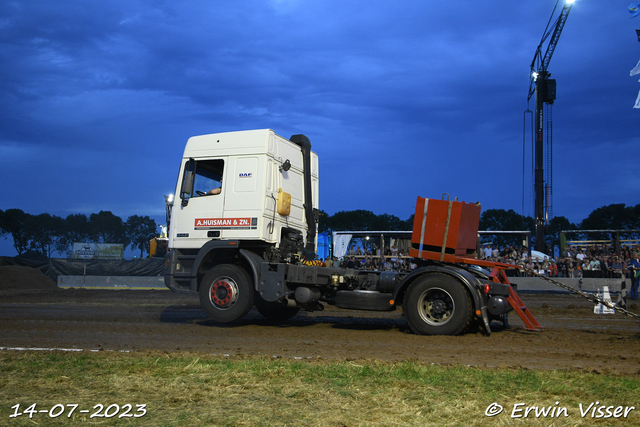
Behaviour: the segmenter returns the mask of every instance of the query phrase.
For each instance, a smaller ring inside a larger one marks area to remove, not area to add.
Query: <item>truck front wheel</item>
[[[455,335],[465,330],[472,319],[472,304],[469,296],[462,284],[450,276],[442,274],[432,273],[418,278],[411,284],[404,297],[403,310],[409,326],[416,334],[427,335]]]
[[[246,271],[237,265],[227,264],[223,264],[215,267],[208,271],[203,278],[200,284],[199,293],[201,306],[210,317],[217,322],[224,323],[229,323],[234,322],[244,317],[252,307],[254,302],[254,293],[250,276]]]

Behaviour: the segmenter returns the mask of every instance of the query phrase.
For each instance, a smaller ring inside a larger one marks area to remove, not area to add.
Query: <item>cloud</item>
[[[426,2],[276,0],[232,2],[107,1],[99,3],[65,0],[58,2],[6,2],[0,5],[0,151],[4,155],[0,180],[13,182],[24,166],[48,176],[45,184],[31,176],[1,190],[2,208],[17,207],[34,212],[100,209],[144,214],[175,186],[178,163],[187,137],[198,134],[270,127],[283,136],[306,133],[320,156],[321,207],[328,212],[360,208],[409,217],[416,196],[438,197],[444,192],[491,207],[520,210],[522,195],[523,118],[529,81],[529,65],[553,6],[547,2]],[[618,166],[617,158],[629,162],[628,148],[637,142],[637,117],[631,108],[639,87],[627,74],[638,60],[634,25],[611,4],[583,2],[574,6],[549,68],[558,84],[558,98],[553,108],[555,214],[580,220],[595,194],[608,194],[603,184],[579,185],[567,170],[588,171],[597,165],[586,158],[604,151],[605,171]],[[638,204],[639,192],[621,183],[638,181],[631,167],[618,186],[627,189],[628,204]],[[44,185],[45,196],[34,200],[27,189]],[[73,203],[60,200],[73,193]],[[530,194],[528,175],[525,193]]]

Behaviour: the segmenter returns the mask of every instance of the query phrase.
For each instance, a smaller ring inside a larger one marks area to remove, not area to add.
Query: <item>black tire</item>
[[[292,307],[284,306],[279,302],[270,302],[263,299],[258,295],[254,295],[255,305],[260,314],[267,319],[276,322],[282,322],[288,320],[296,315],[300,311],[300,307]]]
[[[416,334],[425,335],[455,335],[464,331],[473,320],[472,305],[470,296],[459,281],[448,275],[432,273],[418,278],[411,284],[404,297],[403,309],[405,317],[410,327]]]
[[[223,264],[215,267],[206,273],[200,284],[199,293],[201,306],[206,311],[207,315],[217,322],[224,323],[231,323],[241,319],[247,314],[252,307],[254,302],[254,292],[251,279],[248,273],[239,266],[230,264]]]

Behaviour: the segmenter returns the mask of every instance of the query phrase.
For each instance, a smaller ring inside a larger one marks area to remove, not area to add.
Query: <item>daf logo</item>
[[[252,177],[252,173],[239,173],[239,178],[250,178]]]

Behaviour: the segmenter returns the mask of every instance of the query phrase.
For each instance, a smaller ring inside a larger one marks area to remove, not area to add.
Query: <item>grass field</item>
[[[494,369],[458,366],[427,365],[410,361],[393,363],[363,360],[345,361],[275,359],[254,357],[224,357],[204,354],[34,352],[2,351],[0,355],[0,425],[21,426],[43,425],[242,426],[444,426],[549,425],[560,426],[623,425],[636,426],[640,424],[640,376],[623,377],[605,373],[578,371],[550,371],[519,369]],[[491,417],[486,413],[499,412],[501,406],[503,411]]]

